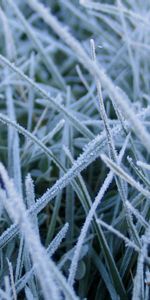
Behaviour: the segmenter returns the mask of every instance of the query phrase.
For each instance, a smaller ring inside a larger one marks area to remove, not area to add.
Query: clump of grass
[[[1,160],[0,167],[0,216],[1,220],[0,251],[1,258],[0,277],[0,299],[16,299],[106,299],[149,299],[149,277],[150,259],[149,255],[150,233],[149,219],[150,215],[150,179],[149,175],[150,165],[149,155],[150,149],[149,118],[150,114],[149,81],[149,14],[150,6],[149,1],[106,1],[101,2],[90,0],[74,1],[64,0],[53,1],[29,0],[19,1],[5,0],[0,3],[0,35],[1,39],[0,66],[0,132],[1,136],[0,147]]]

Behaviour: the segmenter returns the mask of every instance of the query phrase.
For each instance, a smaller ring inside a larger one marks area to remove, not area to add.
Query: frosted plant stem
[[[41,245],[39,237],[36,232],[33,228],[33,226],[28,217],[27,212],[24,205],[23,200],[17,193],[15,190],[13,182],[9,178],[5,169],[1,163],[0,166],[0,173],[2,177],[6,187],[7,193],[1,191],[0,197],[3,202],[8,213],[14,222],[17,222],[19,226],[21,232],[24,237],[34,264],[36,269],[37,274],[42,288],[45,300],[49,300],[50,295],[52,300],[60,299],[60,286],[67,297],[68,295],[68,299],[73,300],[77,299],[73,291],[68,285],[64,277],[57,268],[52,260],[48,258],[45,248]]]
[[[143,214],[140,214],[138,210],[133,207],[131,203],[127,200],[126,204],[133,215],[135,216],[137,220],[141,222],[141,223],[145,228],[149,227],[149,223],[146,221],[142,215]]]
[[[69,274],[68,281],[71,286],[73,285],[77,269],[77,267],[81,251],[84,241],[88,231],[89,227],[94,216],[97,208],[99,204],[100,204],[105,193],[109,186],[112,181],[113,177],[113,172],[110,171],[105,180],[101,188],[92,205],[87,216],[84,224],[81,230],[81,232],[76,245],[74,255],[71,264]],[[118,159],[118,163],[120,163],[122,159],[125,149],[125,147],[123,147]],[[126,144],[128,140],[129,139],[126,139]]]
[[[92,61],[79,42],[79,41],[74,38],[51,13],[48,9],[47,9],[37,0],[27,0],[29,6],[33,8],[37,12],[38,12],[43,20],[57,33],[60,38],[64,40],[69,47],[74,51],[77,57],[87,70],[94,76],[98,77],[103,86],[107,91],[110,97],[114,99],[121,109],[122,113],[125,117],[132,125],[132,129],[150,154],[150,136],[146,129],[137,117],[136,117],[131,105],[130,101],[126,94],[119,88],[114,85],[112,81],[105,72],[102,66]]]
[[[145,244],[144,244],[141,250],[141,252],[138,257],[137,267],[136,274],[134,279],[134,283],[133,290],[132,300],[139,300],[144,299],[143,291],[144,277],[143,279],[144,265],[144,260],[147,248]]]
[[[140,253],[141,249],[133,242],[117,230],[111,225],[109,225],[100,219],[99,220],[98,218],[97,223],[101,225],[109,231],[114,234],[119,238],[123,240],[126,244],[128,246],[129,246],[135,250],[136,252]]]
[[[20,159],[19,138],[18,133],[15,129],[10,126],[8,128],[8,162],[9,172],[10,176],[13,176],[17,188],[19,193],[22,193],[22,187],[21,172]],[[11,30],[9,25],[8,20],[2,9],[0,7],[0,17],[3,23],[5,40],[6,55],[11,62],[16,56],[16,51],[15,47]],[[5,91],[7,107],[8,116],[9,116],[11,120],[16,121],[16,116],[14,102],[13,95],[13,91],[9,83],[6,87],[6,91]],[[5,75],[6,79],[7,78],[9,74],[9,70],[7,66],[4,71]]]
[[[57,234],[50,244],[49,245],[46,250],[49,257],[52,257],[53,255],[57,250],[62,241],[65,237],[68,230],[69,225],[67,222]],[[33,266],[26,276],[25,283],[26,284],[35,273],[35,266]],[[23,290],[23,286],[22,281],[24,284],[24,280],[22,280],[21,280],[16,283],[16,288],[17,292],[20,292],[22,288]],[[21,278],[23,279],[23,277]]]
[[[11,0],[6,0],[13,9],[19,20],[21,21],[27,32],[27,33],[31,38],[35,45],[35,49],[38,50],[41,56],[42,57],[46,67],[50,72],[55,79],[58,85],[59,82],[60,87],[66,90],[66,87],[65,82],[63,78],[59,72],[56,66],[52,60],[48,55],[45,55],[45,49],[44,49],[42,44],[38,38],[36,37],[36,33],[31,26],[24,17],[22,13],[20,11],[15,3]]]
[[[34,81],[29,77],[26,75],[18,68],[12,63],[4,57],[5,56],[0,55],[0,62],[5,65],[7,66],[17,74],[31,86],[31,88],[34,88],[43,98],[48,100],[51,107],[55,108],[58,112],[63,113],[64,116],[72,123],[75,128],[79,130],[82,134],[90,140],[95,137],[94,136],[93,133],[77,119],[70,110],[66,109],[64,106],[59,103],[52,97]]]
[[[107,157],[105,156],[107,155],[102,154],[101,157],[102,159],[110,169],[111,169],[119,176],[126,181],[135,188],[147,198],[150,198],[150,191],[149,191],[145,188],[137,181],[132,178],[134,177],[132,177],[125,172],[121,167],[115,164],[112,160]]]
[[[100,136],[96,136],[98,137],[90,143],[89,143],[87,148],[83,154],[75,162],[70,170],[55,183],[52,188],[51,188],[38,200],[37,200],[36,204],[32,206],[30,210],[26,211],[29,215],[34,216],[40,212],[58,193],[60,191],[78,175],[86,166],[90,164],[90,161],[92,161],[99,156],[100,152],[106,145],[106,137],[104,133]],[[104,255],[108,264],[108,266],[111,265],[112,272],[115,274],[113,280],[119,294],[126,298],[126,294],[120,277],[114,261],[109,249],[107,243],[103,234],[102,230],[99,229],[99,241],[103,249]],[[14,224],[1,235],[0,240],[0,247],[3,247],[8,241],[14,237],[19,230],[18,224]],[[113,128],[112,131],[113,136],[117,135],[120,129],[120,125],[119,127]]]
[[[59,179],[57,181],[54,185],[43,194],[43,196],[38,199],[35,205],[33,205],[29,212],[32,216],[32,214],[37,214],[57,195],[58,191],[60,191],[65,187],[83,170],[92,162],[98,157],[103,149],[105,149],[106,143],[106,135],[104,132],[102,135],[98,136],[90,143],[89,143],[87,148],[78,158],[74,163],[72,167],[68,170],[68,172]],[[9,240],[14,237],[18,231],[18,226],[15,224],[8,229],[0,236],[0,248],[4,246],[8,241]],[[117,126],[111,131],[114,136],[120,132],[121,128],[121,126]],[[4,115],[1,119],[1,114],[0,116],[0,120],[6,121],[6,117]]]
[[[113,178],[113,174],[111,171],[106,178],[101,189],[100,190],[92,206],[91,207],[89,212],[86,218],[86,220],[81,230],[81,232],[76,245],[74,254],[71,264],[69,272],[68,282],[71,286],[74,284],[75,274],[76,276],[77,267],[80,255],[84,240],[85,240],[87,233],[88,230],[94,215],[96,210],[102,199],[106,190],[107,190]]]
[[[121,12],[125,14],[128,18],[131,18],[131,20],[135,19],[135,21],[139,21],[147,26],[149,26],[149,21],[144,19],[141,15],[136,12],[136,13],[133,11],[128,9],[123,6],[122,5],[120,9],[118,7],[114,5],[104,4],[98,2],[86,0],[80,0],[80,4],[87,8],[89,8],[98,11],[106,13],[115,15],[119,15],[120,10],[121,10]]]
[[[15,286],[14,279],[13,270],[11,262],[9,262],[8,258],[7,260],[9,269],[10,277],[11,287],[12,285],[13,299],[16,300],[17,300],[17,296]]]
[[[149,171],[150,171],[150,165],[146,163],[141,161],[137,161],[137,166],[139,166]]]
[[[103,98],[101,86],[101,84],[99,80],[99,78],[95,77],[98,95],[99,104],[101,117],[103,121],[106,133],[108,144],[109,155],[116,164],[117,164],[117,153],[115,147],[115,146],[109,125],[108,119],[105,108]],[[124,186],[124,182],[120,178],[115,176],[115,178],[118,189],[120,195],[125,209],[125,213],[129,231],[131,235],[131,236],[140,246],[140,241],[138,237],[138,235],[132,221],[132,217],[131,214],[126,205],[126,194]],[[90,42],[91,42],[91,46],[92,58],[95,63],[96,61],[95,44],[93,39],[91,39]]]

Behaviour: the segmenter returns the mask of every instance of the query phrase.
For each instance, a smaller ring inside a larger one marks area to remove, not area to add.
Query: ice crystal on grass
[[[150,120],[150,92],[149,81],[150,65],[149,61],[150,23],[149,19],[150,5],[149,1],[109,0],[100,1],[86,0],[50,0],[16,0],[2,0],[0,4],[0,37],[1,41],[0,56],[0,219],[0,299],[65,299],[106,299],[116,300],[140,299],[149,300],[150,244],[149,232],[150,166],[150,136],[149,132]]]

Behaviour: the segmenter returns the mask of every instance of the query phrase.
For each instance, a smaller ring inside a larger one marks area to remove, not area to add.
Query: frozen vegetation
[[[150,300],[150,127],[150,0],[25,0],[0,0],[0,7],[0,222],[0,299],[9,300],[25,299],[30,300],[106,300]]]

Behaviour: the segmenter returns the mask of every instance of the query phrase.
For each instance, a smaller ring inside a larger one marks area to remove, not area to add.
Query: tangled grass
[[[0,5],[0,36],[1,40],[0,65],[0,153],[1,157],[0,170],[0,283],[0,299],[13,300],[20,299],[73,300],[77,299],[150,300],[150,222],[150,136],[149,132],[150,122],[150,81],[149,77],[150,67],[149,57],[150,45],[150,4],[148,0],[118,0],[114,1],[72,0],[44,0],[1,0]]]

